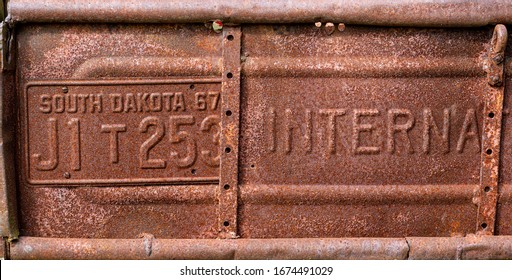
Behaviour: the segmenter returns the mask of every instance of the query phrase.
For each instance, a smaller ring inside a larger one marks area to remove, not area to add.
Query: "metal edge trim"
[[[144,238],[136,239],[62,239],[56,238],[22,237],[17,241],[10,243],[10,259],[403,259],[512,259],[512,236],[478,236],[472,235],[465,237],[428,237],[382,238],[290,239],[148,239]]]
[[[0,71],[0,237],[10,240],[17,239],[19,234],[17,214],[16,187],[16,176],[15,165],[16,157],[15,153],[16,137],[16,131],[13,121],[15,113],[13,104],[15,97],[14,89],[15,85],[15,75],[13,71],[12,64],[4,65],[5,60],[3,49],[2,54],[2,68]],[[7,48],[7,34],[5,21],[0,24],[2,36],[1,40],[2,48]],[[11,57],[13,51],[9,48]]]

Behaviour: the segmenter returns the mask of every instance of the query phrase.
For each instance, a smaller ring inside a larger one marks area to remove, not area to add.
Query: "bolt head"
[[[499,86],[501,84],[501,80],[499,76],[495,75],[493,75],[489,77],[489,84],[493,86]]]

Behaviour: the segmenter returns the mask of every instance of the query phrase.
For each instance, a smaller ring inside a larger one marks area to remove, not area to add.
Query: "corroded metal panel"
[[[368,255],[379,258],[508,258],[496,248],[510,248],[509,239],[463,238],[474,233],[512,235],[510,132],[510,48],[506,48],[501,65],[500,85],[494,83],[488,58],[493,58],[493,26],[473,28],[374,27],[327,23],[246,24],[253,21],[264,22],[255,9],[245,14],[233,14],[232,22],[215,21],[214,29],[210,24],[166,24],[153,14],[139,20],[158,22],[151,25],[125,24],[99,24],[17,23],[17,99],[15,105],[17,116],[17,176],[21,241],[11,245],[12,256],[19,258],[124,258],[363,258]],[[21,8],[22,0],[11,1],[12,21],[69,21],[75,6],[66,16],[56,13],[51,18],[41,3]],[[416,21],[406,14],[393,19],[396,25],[484,25],[503,14],[472,16],[470,20],[441,21],[434,12],[431,17]],[[330,6],[329,1],[320,1],[318,11],[288,16],[289,22],[301,22]],[[108,16],[106,22],[120,22],[135,7],[128,3],[118,17]],[[81,245],[93,249],[90,254],[74,255]],[[114,1],[98,3],[98,10],[105,11]],[[177,16],[171,20],[187,22],[196,20]],[[95,20],[90,14],[75,21]],[[336,239],[347,237],[369,237],[373,239]],[[500,12],[508,14],[508,4]],[[479,233],[485,221],[487,230]]]
[[[480,176],[484,107],[489,89],[482,56],[491,41],[493,28],[473,29],[405,29],[346,27],[333,33],[311,25],[291,26],[252,26],[244,28],[242,55],[244,76],[242,90],[240,235],[247,238],[374,236],[461,236],[475,232],[478,201],[474,199],[480,182]]]
[[[216,194],[219,175],[219,146],[221,98],[221,80],[219,75],[222,52],[220,36],[201,25],[122,26],[118,25],[65,25],[23,26],[18,29],[18,82],[20,109],[19,162],[19,196],[21,215],[21,230],[23,235],[57,237],[137,238],[141,234],[151,234],[158,238],[217,238],[217,205]]]

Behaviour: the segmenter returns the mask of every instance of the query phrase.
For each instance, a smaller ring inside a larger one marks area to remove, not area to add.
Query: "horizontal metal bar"
[[[408,258],[411,259],[512,259],[512,236],[488,236],[470,235],[466,237],[447,237],[443,238],[435,237],[414,237],[406,238],[410,249]]]
[[[8,4],[8,20],[16,22],[152,22],[159,23],[202,22],[218,19],[232,23],[281,23],[327,21],[355,24],[393,26],[429,26],[444,27],[467,26],[482,26],[495,23],[512,24],[512,2],[508,0],[445,0],[441,1],[419,0],[414,1],[406,0],[393,1],[389,0],[321,0],[314,1],[304,0],[291,1],[287,0],[224,1],[210,0],[192,0],[188,1],[164,0],[131,1],[117,0],[94,0],[90,1],[72,0],[44,0],[40,1],[26,0],[10,0]]]
[[[144,235],[139,239],[69,239],[26,237],[21,237],[18,241],[10,243],[9,258],[14,259],[512,259],[512,236],[480,236],[433,238],[416,237],[410,238],[357,238],[335,239],[232,239],[228,240],[212,239],[155,239],[150,235]]]

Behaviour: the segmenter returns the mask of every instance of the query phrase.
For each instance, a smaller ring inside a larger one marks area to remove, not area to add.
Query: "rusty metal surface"
[[[237,238],[238,228],[238,198],[239,166],[238,161],[239,157],[240,113],[240,82],[241,76],[240,55],[240,51],[242,36],[241,27],[228,27],[223,28],[223,49],[222,96],[221,131],[220,140],[222,157],[221,155],[220,181],[218,190],[219,202],[219,218],[218,223],[221,230],[219,237],[224,238]]]
[[[430,1],[350,0],[320,0],[312,2],[307,0],[289,1],[285,0],[273,1],[263,0],[243,1],[189,0],[185,1],[153,0],[141,2],[117,0],[97,0],[93,1],[67,0],[46,0],[42,1],[26,0],[9,0],[7,8],[10,21],[21,22],[149,22],[157,23],[178,22],[204,22],[218,19],[233,23],[287,23],[326,21],[355,24],[404,26],[483,26],[495,23],[512,24],[512,3],[507,0],[485,0],[481,1],[459,0]]]
[[[7,252],[7,248],[9,245],[7,244],[7,240],[2,237],[0,241],[1,242],[0,249],[0,260],[3,260],[8,259]]]
[[[242,100],[240,234],[242,238],[252,238],[372,236],[462,236],[475,231],[477,207],[475,197],[480,176],[480,159],[483,110],[488,86],[481,56],[491,40],[493,29],[397,29],[350,27],[330,35],[312,25],[244,27]],[[445,198],[467,193],[466,199],[449,201],[438,197],[440,189],[451,192]],[[425,191],[425,202],[418,202],[416,192],[420,189]],[[402,195],[387,195],[394,192]]]
[[[197,79],[186,79],[122,81],[48,81],[27,83],[22,104],[25,122],[21,126],[26,128],[22,140],[24,144],[22,152],[23,169],[27,171],[24,177],[29,185],[92,185],[156,183],[160,184],[207,183],[217,183],[219,170],[218,146],[212,139],[219,133],[220,103],[220,81],[213,79]]]
[[[41,160],[48,161],[49,149],[44,150],[50,139],[48,132],[48,118],[58,114],[61,138],[76,135],[76,123],[67,124],[73,117],[81,121],[81,146],[74,149],[68,139],[62,138],[59,155],[62,164],[54,171],[41,171],[36,179],[59,179],[59,185],[34,187],[27,183],[28,168],[23,168],[19,175],[19,198],[22,235],[32,236],[110,238],[134,238],[148,232],[159,238],[217,238],[217,212],[216,185],[219,175],[216,135],[220,132],[217,124],[221,101],[214,108],[222,80],[215,75],[220,70],[222,37],[201,25],[124,26],[116,25],[85,25],[79,26],[53,25],[20,27],[17,34],[19,51],[18,64],[19,89],[26,87],[29,83],[50,84],[50,86],[29,88],[29,97],[38,102],[42,93],[53,97],[76,94],[104,94],[105,109],[101,112],[87,113],[36,113],[40,104],[28,107],[33,140],[28,139],[33,153],[41,153]],[[126,97],[123,106],[132,109],[116,113],[109,112],[110,100],[106,97],[116,93],[125,97],[130,93],[134,99],[138,93],[183,93],[182,107],[175,103],[177,111],[167,112],[148,112],[139,110],[139,100],[135,99],[136,113]],[[126,130],[136,133],[131,138],[119,132],[119,164],[112,163],[110,157],[111,133],[102,133],[100,124],[126,124]],[[154,117],[165,123],[165,134],[159,143],[144,146],[144,142],[160,139],[156,127],[150,119],[141,127],[140,122]],[[189,178],[212,178],[193,186],[189,179],[165,183],[138,179],[172,178],[177,176]],[[81,170],[72,170],[72,155],[83,157]],[[120,175],[127,180],[132,180],[129,187],[120,187],[113,183],[122,181]],[[21,152],[24,148],[20,137],[19,157],[27,157]],[[97,181],[111,176],[116,180],[108,182]],[[145,167],[161,167],[164,163],[168,169],[140,168]],[[122,67],[127,57],[134,59]],[[175,117],[174,125],[170,127],[170,120]],[[199,66],[204,60],[213,62]],[[64,181],[78,179],[74,184]],[[172,67],[164,64],[176,62]],[[194,124],[188,124],[192,117]],[[92,187],[91,179],[96,182]]]
[[[505,59],[505,50],[507,43],[508,32],[505,26],[500,24],[495,27],[487,55],[488,81],[490,86],[486,100],[484,111],[484,115],[482,137],[481,170],[480,187],[478,199],[479,208],[476,227],[479,234],[485,234],[492,235],[495,229],[496,207],[499,190],[499,175],[502,121],[504,92],[505,88],[503,83]]]
[[[498,199],[496,214],[496,223],[494,235],[511,235],[512,231],[512,223],[510,222],[512,219],[512,184],[509,183],[505,184],[500,184],[500,191]]]
[[[18,148],[1,147],[0,164],[1,175],[14,173],[14,166],[1,168],[1,162],[15,163],[13,151],[17,152],[20,241],[11,243],[6,253],[13,259],[456,259],[512,259],[512,171],[510,110],[511,106],[511,41],[503,25],[488,26],[495,23],[512,24],[512,2],[503,0],[473,1],[399,1],[388,7],[385,1],[257,1],[228,2],[150,0],[143,3],[116,1],[11,0],[7,22],[16,28],[17,74],[3,77],[2,123],[17,125],[18,135],[9,135],[15,128],[2,129],[3,144],[18,142]],[[13,236],[13,207],[1,203],[1,227],[3,236]],[[165,95],[170,96],[168,110],[151,102]],[[13,184],[5,184],[0,200],[13,193]],[[70,101],[90,100],[75,110]]]
[[[483,236],[471,235],[463,238],[451,237],[453,238],[406,238],[408,244],[410,249],[408,255],[408,259],[449,259],[453,260],[476,259],[512,259],[512,241],[511,236]]]
[[[11,43],[13,39],[12,34],[7,28],[5,24],[1,22],[0,29],[2,33],[0,41],[2,45],[1,56],[2,60],[0,72],[0,238],[17,239],[19,232],[17,214],[16,183],[16,175],[15,164],[16,160],[15,149],[16,144],[15,133],[15,124],[12,120],[16,119],[17,111],[16,113],[17,104],[16,100],[15,83],[14,62],[12,58],[14,57],[14,48],[11,48]]]
[[[446,238],[357,238],[335,239],[273,239],[199,240],[195,239],[183,240],[174,240],[156,239],[151,236],[144,236],[138,239],[65,239],[22,237],[19,241],[10,244],[10,259],[17,259],[242,259],[389,259],[512,259],[512,238],[508,236],[473,236],[461,238],[456,237]]]
[[[205,138],[195,132],[199,157],[220,155],[221,168],[206,174],[213,179],[196,186],[186,180],[153,183],[138,180],[144,170],[125,170],[122,177],[132,180],[129,187],[98,182],[70,182],[77,176],[64,177],[66,170],[44,171],[49,179],[59,178],[59,185],[34,187],[27,183],[27,173],[20,172],[20,191],[21,229],[24,236],[64,238],[135,238],[142,234],[150,234],[157,238],[274,238],[460,236],[474,233],[480,192],[481,138],[489,88],[485,66],[493,28],[459,29],[392,28],[348,26],[331,32],[311,24],[225,26],[220,34],[202,25],[70,25],[47,24],[18,26],[18,88],[22,89],[34,82],[50,84],[26,94],[36,102],[42,94],[65,95],[98,91],[126,93],[164,90],[151,84],[163,80],[184,79],[188,81],[215,80],[216,84],[185,83],[179,91],[197,93],[222,85],[222,100],[214,114],[222,120],[222,133],[218,135],[213,122]],[[26,119],[37,131],[32,145],[42,151],[49,144],[48,121],[37,106],[28,106],[31,115]],[[510,195],[501,195],[498,207],[497,233],[510,235]],[[81,155],[92,154],[109,160],[108,148],[110,144],[92,131],[80,139],[82,144],[96,139],[99,147],[83,146]],[[136,122],[128,126],[137,129],[142,119],[158,115],[152,111],[108,116],[108,120]],[[139,167],[141,138],[132,140],[134,144],[120,149],[133,160],[125,168]],[[110,173],[109,167],[95,161],[84,178],[94,179],[93,168],[99,168],[98,175]],[[170,145],[144,159],[153,164],[163,163],[154,159],[165,158]],[[69,80],[104,84],[97,86],[66,85],[67,93],[57,93]],[[190,178],[202,178],[202,168],[188,167],[182,171]],[[102,117],[80,113],[79,120],[100,122]],[[503,176],[508,181],[511,173],[505,167],[511,162],[504,153]],[[509,137],[508,115],[503,115],[504,138]],[[60,153],[62,162],[74,154],[71,149]],[[113,80],[119,81],[112,88],[106,85]],[[132,85],[142,81],[147,84],[143,87]],[[505,194],[510,189],[505,186],[499,190]],[[47,161],[47,154],[41,154],[41,160]],[[198,101],[185,98],[186,104]],[[147,178],[156,176],[150,169]],[[186,144],[179,152],[187,152]]]
[[[510,117],[512,106],[512,79],[510,75],[512,68],[508,67],[506,71],[508,71],[507,77],[504,81],[505,85],[504,104],[502,130],[502,140],[501,149],[502,149],[499,173],[500,175],[499,192],[497,207],[495,235],[512,235],[512,229],[512,204],[512,153],[508,152],[512,147],[512,125]],[[512,51],[509,44],[507,51],[508,58],[512,55]],[[509,33],[509,42],[512,42],[512,37]]]
[[[505,88],[503,106],[502,134],[501,145],[502,152],[501,155],[499,175],[499,191],[497,207],[495,235],[512,235],[512,207],[512,153],[508,152],[512,149],[512,124],[511,120],[512,98],[512,62],[510,58],[512,55],[512,49],[511,45],[512,39],[512,35],[509,31],[508,45],[505,51],[505,55],[508,59],[505,63],[505,77],[503,81]]]
[[[202,240],[169,240],[153,239],[145,240],[144,238],[131,240],[83,239],[61,239],[22,237],[19,242],[11,244],[11,259],[363,259],[404,259],[407,255],[408,246],[404,239],[339,239],[297,239],[293,240],[281,239],[252,240],[248,239]]]

